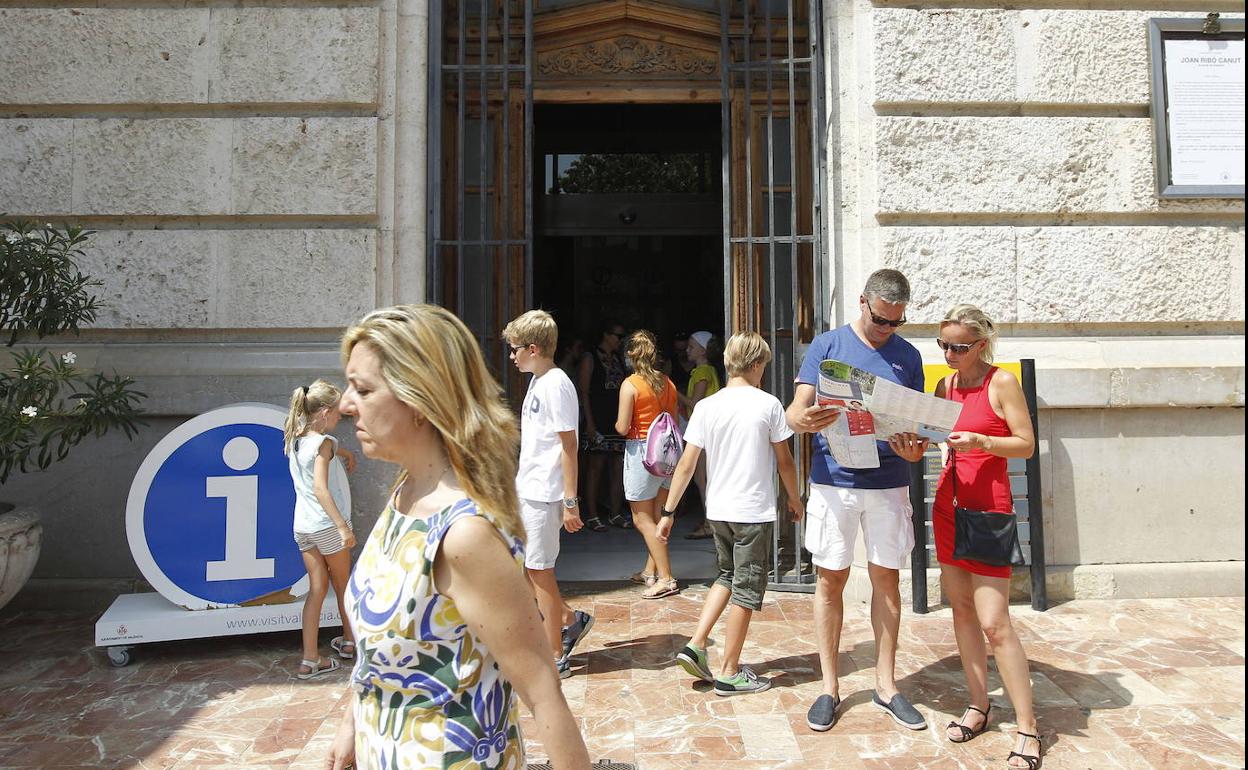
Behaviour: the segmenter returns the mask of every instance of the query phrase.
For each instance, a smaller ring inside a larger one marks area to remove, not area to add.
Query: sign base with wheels
[[[132,660],[131,649],[137,644],[282,631],[297,630],[302,626],[302,602],[189,611],[172,603],[156,592],[120,595],[97,622],[95,627],[96,645],[106,648],[110,662],[117,667],[125,666]],[[319,627],[341,626],[336,597],[331,590],[323,602]]]
[[[96,623],[96,645],[107,648],[110,661],[118,667],[128,664],[135,644],[301,629],[303,608],[301,597],[310,588],[305,562],[293,535],[296,494],[284,445],[285,410],[268,404],[245,403],[221,407],[186,421],[162,438],[143,461],[132,483],[126,509],[126,534],[138,569],[157,592],[120,595]],[[344,493],[340,513],[350,518],[350,501],[345,469],[336,457],[330,461],[331,480]],[[341,626],[336,598],[330,591],[323,603],[318,626]]]

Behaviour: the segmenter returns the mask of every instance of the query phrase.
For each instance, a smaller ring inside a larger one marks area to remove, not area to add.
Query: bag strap
[[[956,509],[957,505],[957,485],[956,462],[956,451],[951,446],[948,450],[950,454],[950,473],[952,478],[953,492],[953,504]]]

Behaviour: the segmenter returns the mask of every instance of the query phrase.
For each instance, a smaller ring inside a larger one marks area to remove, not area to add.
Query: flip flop
[[[338,670],[341,667],[337,659],[332,658],[322,658],[315,661],[309,660],[301,660],[301,666],[310,669],[309,671],[296,673],[296,678],[300,680],[307,680],[318,676],[322,674]],[[327,661],[326,665],[321,665],[321,660]]]
[[[331,639],[330,646],[342,659],[350,660],[355,657],[356,643],[341,636]]]

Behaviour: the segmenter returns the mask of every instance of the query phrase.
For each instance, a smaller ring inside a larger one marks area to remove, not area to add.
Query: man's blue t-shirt
[[[920,392],[924,391],[924,373],[921,355],[913,345],[894,333],[880,349],[874,349],[861,340],[849,324],[817,336],[808,350],[797,378],[797,383],[817,386],[820,363],[826,359],[835,359]],[[884,489],[908,486],[910,479],[909,463],[896,455],[885,441],[877,441],[881,467],[866,469],[843,468],[831,457],[825,439],[817,432],[813,438],[813,452],[810,482],[818,484],[851,488]]]

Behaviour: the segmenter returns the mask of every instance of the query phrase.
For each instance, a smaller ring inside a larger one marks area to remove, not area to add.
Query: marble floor
[[[965,703],[948,609],[903,618],[898,666],[901,687],[927,717],[932,729],[910,733],[870,706],[874,652],[867,605],[849,605],[840,661],[845,711],[833,731],[817,735],[805,726],[805,710],[819,691],[809,595],[771,593],[753,625],[743,659],[775,682],[771,692],[720,699],[670,662],[695,622],[706,589],[695,584],[678,596],[655,602],[637,599],[634,586],[568,584],[571,602],[596,614],[597,624],[574,658],[574,676],[564,681],[564,691],[583,728],[593,758],[634,764],[639,768],[834,768],[838,770],[1002,767],[1011,743],[1012,712],[997,686],[991,730],[963,747],[949,744],[940,729]],[[240,766],[318,770],[345,696],[346,669],[310,683],[294,679],[297,637],[294,632],[140,646],[131,665],[115,669],[92,643],[93,615],[8,611],[0,614],[5,653],[0,660],[0,768],[215,768]],[[1242,768],[1245,764],[1244,671],[1245,607],[1243,599],[1071,601],[1039,614],[1022,605],[1014,607],[1015,623],[1030,654],[1047,770],[1122,768]],[[530,742],[530,761],[542,761],[542,747]]]

